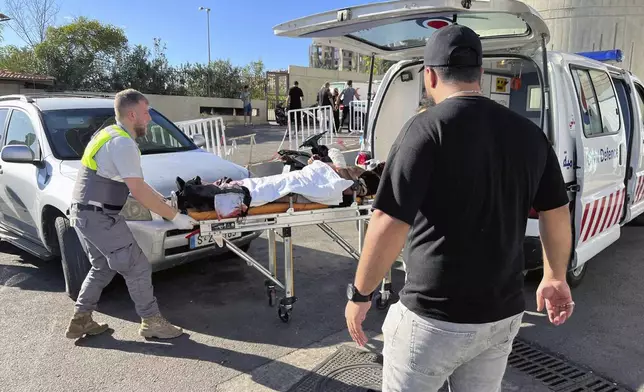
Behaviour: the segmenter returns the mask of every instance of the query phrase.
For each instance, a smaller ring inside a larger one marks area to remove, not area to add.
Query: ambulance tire
[[[581,283],[586,274],[587,270],[588,262],[583,264],[583,265],[576,269],[570,269],[567,271],[566,278],[568,285],[572,288],[578,287]]]
[[[59,245],[62,267],[67,295],[73,300],[76,301],[84,280],[91,267],[89,260],[74,228],[70,226],[69,220],[66,217],[60,216],[55,219],[55,226]]]

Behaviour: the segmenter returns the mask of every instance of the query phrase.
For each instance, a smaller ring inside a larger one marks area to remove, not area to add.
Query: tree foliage
[[[82,17],[59,27],[48,26],[43,40],[32,47],[0,46],[0,68],[18,72],[46,74],[55,78],[55,89],[112,92],[131,87],[148,94],[207,96],[209,89],[212,97],[238,98],[243,86],[249,84],[254,99],[262,99],[265,95],[265,68],[261,59],[242,67],[232,64],[230,60],[219,59],[207,64],[184,64],[177,66],[170,65],[166,56],[166,46],[159,38],[155,39],[152,48],[142,45],[130,45],[122,29]]]

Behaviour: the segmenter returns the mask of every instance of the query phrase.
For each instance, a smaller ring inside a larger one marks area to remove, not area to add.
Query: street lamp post
[[[205,10],[207,14],[207,31],[208,53],[208,65],[207,69],[208,75],[208,86],[207,88],[208,92],[208,96],[210,96],[210,65],[211,61],[210,34],[210,22],[209,24],[210,18],[210,13],[211,9],[206,7],[200,6],[198,10],[203,11]]]

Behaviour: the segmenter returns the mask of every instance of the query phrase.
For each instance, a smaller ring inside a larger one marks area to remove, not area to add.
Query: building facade
[[[546,22],[552,35],[547,49],[576,53],[581,52],[620,49],[625,57],[619,66],[629,70],[640,78],[644,79],[644,45],[640,42],[644,35],[644,0],[522,0],[527,4],[531,6],[538,11]]]
[[[317,45],[311,45],[309,51],[309,67],[316,68],[343,71],[358,72],[360,73],[367,72],[367,65],[363,56],[361,56],[354,52],[347,50],[329,46]]]

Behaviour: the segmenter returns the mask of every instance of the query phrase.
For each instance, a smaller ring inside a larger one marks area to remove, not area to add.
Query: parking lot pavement
[[[72,309],[72,301],[65,295],[61,269],[56,263],[43,263],[8,245],[0,243],[0,361],[0,391],[160,390],[169,391],[258,390],[285,390],[337,347],[348,342],[344,318],[345,286],[353,277],[356,263],[316,227],[294,229],[295,281],[297,301],[289,325],[278,320],[276,308],[268,307],[262,275],[237,258],[201,261],[157,273],[154,277],[155,292],[162,310],[168,319],[187,330],[188,335],[172,341],[147,341],[137,335],[138,320],[122,280],[117,280],[105,291],[95,318],[109,323],[112,329],[104,335],[72,341],[63,337]],[[582,286],[574,291],[578,310],[571,321],[558,329],[548,326],[541,317],[526,315],[522,336],[637,390],[644,382],[642,371],[644,336],[641,320],[642,292],[638,281],[644,270],[639,244],[644,240],[644,228],[627,228],[619,243],[596,258]],[[508,369],[504,391],[541,391],[542,386],[516,370]],[[372,308],[364,326],[376,338],[385,313]],[[267,243],[261,238],[252,244],[250,254],[262,261],[266,261]],[[355,244],[355,224],[342,224],[334,226]],[[534,309],[533,286],[526,287],[529,309]],[[402,272],[395,271],[394,283],[399,290],[403,277]],[[280,257],[280,277],[283,262]]]

